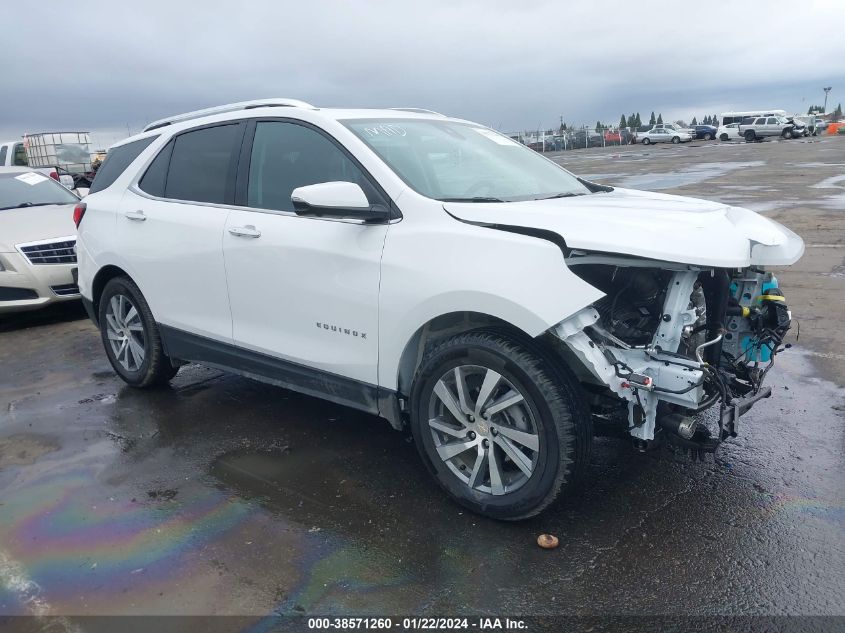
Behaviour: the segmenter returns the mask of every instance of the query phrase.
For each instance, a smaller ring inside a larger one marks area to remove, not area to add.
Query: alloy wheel
[[[526,398],[512,382],[492,369],[476,365],[461,365],[445,372],[436,383],[429,404],[428,423],[438,455],[456,477],[471,489],[498,496],[517,490],[529,480],[537,464],[540,446],[539,430]]]
[[[122,294],[116,294],[110,297],[106,311],[106,319],[107,337],[114,356],[123,368],[130,372],[138,371],[144,362],[146,337],[140,314],[130,298]]]

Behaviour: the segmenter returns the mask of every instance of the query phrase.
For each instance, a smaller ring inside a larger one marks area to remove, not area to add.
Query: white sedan
[[[0,167],[0,314],[41,308],[53,302],[79,299],[79,292],[74,276],[77,261],[75,252],[76,232],[73,218],[74,208],[80,199],[53,179],[31,169]]]
[[[692,137],[689,133],[668,128],[654,128],[646,132],[638,133],[638,139],[642,144],[647,145],[652,143],[667,142],[671,142],[675,144],[692,141]]]
[[[739,132],[739,123],[733,123],[719,126],[717,133],[717,138],[721,141],[738,140],[742,140],[742,137]]]

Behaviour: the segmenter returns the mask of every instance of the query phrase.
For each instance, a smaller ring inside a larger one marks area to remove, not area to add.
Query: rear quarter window
[[[158,136],[152,136],[111,149],[99,169],[89,191],[89,195],[101,191],[112,185],[115,181],[125,170]]]

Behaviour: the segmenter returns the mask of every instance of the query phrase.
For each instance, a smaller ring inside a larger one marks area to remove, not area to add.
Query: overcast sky
[[[423,2],[364,0],[346,2],[266,0],[227,2],[177,0],[133,2],[90,0],[72,5],[56,0],[4,1],[0,137],[11,138],[37,131],[93,131],[99,145],[108,145],[156,118],[222,103],[275,96],[299,98],[320,106],[422,106],[507,131],[557,126],[562,115],[569,124],[617,123],[621,114],[639,111],[646,120],[653,109],[668,119],[699,117],[731,109],[774,108],[803,112],[824,99],[822,86],[833,86],[828,105],[845,102],[845,15],[841,0],[763,1],[708,0],[700,2],[603,0],[580,2],[529,0],[427,0]]]

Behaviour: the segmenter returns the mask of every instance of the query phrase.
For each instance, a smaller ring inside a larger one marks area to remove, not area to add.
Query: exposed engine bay
[[[739,269],[711,268],[613,255],[571,251],[566,261],[574,273],[606,294],[603,298],[552,328],[552,334],[563,343],[562,352],[575,357],[581,380],[591,393],[593,415],[627,420],[627,428],[637,447],[644,450],[661,434],[674,443],[698,453],[715,451],[721,441],[737,435],[738,418],[772,390],[762,384],[784,342],[792,320],[775,276],[757,267]],[[718,430],[711,431],[695,414],[718,405]]]

